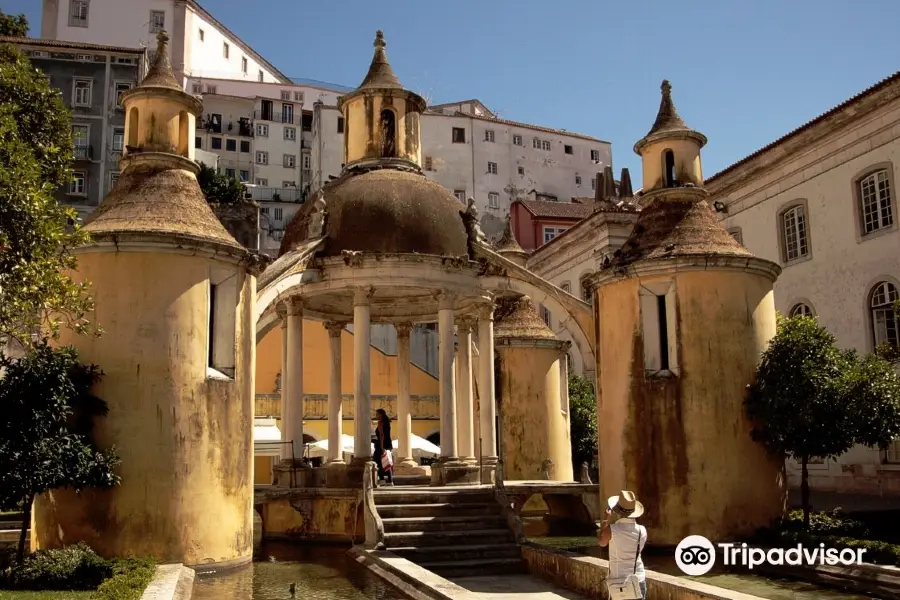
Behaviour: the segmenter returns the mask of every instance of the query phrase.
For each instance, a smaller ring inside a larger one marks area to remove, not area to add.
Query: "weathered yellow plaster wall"
[[[501,396],[500,403],[500,436],[505,480],[543,480],[542,463],[548,458],[553,461],[554,467],[551,472],[551,479],[558,481],[573,481],[570,435],[566,415],[561,411],[560,392],[560,348],[513,347],[497,344],[501,362],[500,375]]]
[[[98,364],[106,374],[95,390],[109,405],[109,417],[99,420],[95,433],[100,446],[115,445],[122,462],[118,470],[123,483],[108,491],[89,491],[79,496],[62,489],[36,499],[31,531],[33,548],[54,548],[84,540],[103,556],[149,555],[161,562],[181,562],[187,565],[247,562],[252,557],[252,447],[255,279],[236,267],[240,293],[236,327],[236,370],[234,380],[207,379],[207,330],[208,278],[210,267],[228,267],[203,257],[145,252],[95,252],[80,254],[77,278],[92,281],[96,308],[92,319],[106,330],[102,337],[78,336],[64,331],[61,342],[77,347],[81,361]]]
[[[675,275],[680,377],[668,379],[646,379],[643,370],[643,344],[640,328],[639,285],[668,278],[631,278],[603,285],[598,290],[600,345],[598,368],[600,391],[598,395],[599,450],[602,496],[612,495],[624,488],[635,491],[648,509],[641,521],[648,526],[650,544],[674,545],[692,533],[717,541],[745,534],[782,514],[785,490],[781,464],[750,438],[751,428],[744,411],[745,386],[751,381],[759,358],[775,331],[776,323],[771,281],[761,276],[733,271],[705,271],[682,272]]]
[[[157,95],[151,96],[138,95],[128,99],[128,107],[125,126],[125,138],[127,146],[136,146],[146,150],[171,151],[194,160],[194,152],[193,133],[195,129],[196,117],[185,110],[183,102],[174,99],[167,101]]]
[[[258,456],[254,456],[254,484],[262,484],[269,485],[273,483],[272,469],[274,465],[275,458],[271,456]]]
[[[676,176],[680,182],[689,181],[698,186],[703,184],[702,168],[700,152],[700,147],[696,141],[689,139],[667,139],[662,141],[650,143],[642,151],[642,162],[643,188],[645,192],[665,186],[663,178],[665,165],[663,155],[666,150],[672,150],[674,155]]]
[[[420,132],[420,116],[408,103],[405,92],[398,92],[398,96],[366,93],[349,99],[343,109],[345,120],[345,162],[349,163],[366,158],[380,158],[383,139],[381,124],[381,111],[387,109],[394,112],[396,125],[395,136],[396,158],[403,158],[421,165]]]
[[[334,496],[318,497],[281,497],[270,500],[258,507],[262,516],[266,539],[289,538],[315,540],[351,540],[355,536],[356,542],[364,538],[364,521],[361,506],[356,495],[341,497]]]

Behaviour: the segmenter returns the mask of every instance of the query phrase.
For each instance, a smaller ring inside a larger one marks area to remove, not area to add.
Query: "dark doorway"
[[[382,157],[391,158],[396,157],[396,124],[394,112],[386,109],[381,112],[382,142]]]

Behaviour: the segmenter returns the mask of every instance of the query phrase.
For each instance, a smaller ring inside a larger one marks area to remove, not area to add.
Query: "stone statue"
[[[280,393],[281,391],[281,383],[282,375],[280,371],[276,374],[275,381],[275,388],[274,393]]]
[[[543,460],[541,468],[543,477],[547,480],[551,480],[553,472],[554,466],[552,459],[547,459]]]
[[[487,239],[480,226],[479,217],[474,198],[469,197],[465,211],[461,212],[468,238],[468,250],[470,258],[474,256],[474,244],[487,244]]]
[[[588,463],[584,461],[581,466],[581,470],[580,477],[581,483],[588,484],[592,484]]]
[[[327,218],[326,202],[323,194],[318,194],[314,203],[313,208],[308,226],[308,239],[312,239],[320,237],[324,235],[326,216]]]

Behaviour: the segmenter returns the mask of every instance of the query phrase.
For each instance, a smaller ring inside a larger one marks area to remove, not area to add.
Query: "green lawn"
[[[6,591],[0,590],[0,600],[93,600],[96,592],[88,591],[77,592],[73,591]]]

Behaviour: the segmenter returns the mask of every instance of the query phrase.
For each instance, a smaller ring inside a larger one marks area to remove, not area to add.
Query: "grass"
[[[6,591],[0,590],[0,600],[95,600],[95,592],[88,591],[86,592],[62,591]]]
[[[567,550],[579,549],[598,545],[598,540],[596,536],[587,536],[583,537],[539,537],[529,538],[529,541],[558,549]]]

